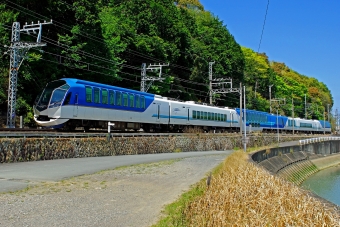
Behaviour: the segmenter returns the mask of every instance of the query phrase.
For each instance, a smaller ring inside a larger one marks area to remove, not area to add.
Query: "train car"
[[[65,78],[48,83],[43,91],[38,97],[34,105],[34,118],[37,124],[43,127],[60,128],[71,130],[81,126],[86,131],[92,128],[107,128],[109,122],[114,123],[117,130],[123,130],[127,129],[138,130],[142,129],[147,132],[154,131],[184,131],[191,128],[197,127],[207,132],[239,131],[240,123],[240,108],[232,109],[225,107],[217,107],[191,101],[184,102],[165,97],[144,92],[77,79],[69,78]],[[293,123],[294,125],[294,131],[306,133],[331,133],[331,127],[328,121],[309,120],[297,118],[292,119],[285,116],[275,115],[260,111],[244,109],[243,111],[246,117],[246,131],[263,131],[272,132],[277,130],[289,132],[293,132]]]
[[[331,134],[331,126],[330,122],[321,120],[316,120],[320,123],[322,131],[324,131],[324,132],[329,134],[330,132]]]
[[[38,97],[34,105],[34,118],[37,124],[44,127],[57,128],[62,128],[71,130],[77,127],[83,127],[85,131],[91,128],[107,128],[108,122],[114,123],[117,130],[131,129],[136,130],[142,129],[147,132],[154,131],[182,131],[186,128],[199,127],[206,131],[216,131],[237,130],[239,120],[235,110],[199,104],[191,101],[187,102],[181,102],[157,95],[143,92],[76,79],[66,78],[48,83],[45,89]]]
[[[151,114],[154,110],[150,107],[155,99],[155,95],[128,89],[81,80],[66,78],[48,83],[45,89],[38,97],[34,105],[34,118],[37,124],[44,127],[73,129],[76,127],[84,127],[84,129],[95,128],[107,128],[107,124],[110,120],[116,123],[115,127],[119,129],[140,129],[142,113],[146,113]],[[154,123],[157,119],[142,119],[148,123]]]
[[[212,131],[219,132],[230,131],[234,131],[238,130],[239,126],[239,119],[237,114],[234,109],[230,109],[226,107],[222,107],[210,106],[206,104],[201,104],[191,101],[182,102],[174,100],[169,101],[170,110],[171,114],[170,127],[186,126],[187,127],[198,127],[202,129],[206,132]]]

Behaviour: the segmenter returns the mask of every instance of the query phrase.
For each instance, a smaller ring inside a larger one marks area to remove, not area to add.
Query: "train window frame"
[[[111,105],[115,105],[115,91],[111,90],[109,90],[109,104]]]
[[[122,106],[122,94],[119,90],[118,92],[117,90],[116,95],[117,106]]]
[[[99,104],[100,102],[100,89],[96,87],[93,89],[94,93],[93,91],[94,95],[94,103],[95,103]]]
[[[107,89],[103,89],[101,90],[102,104],[108,104],[108,90]],[[103,94],[106,93],[106,95]]]
[[[140,97],[141,109],[145,109],[146,108],[145,97],[146,96],[142,96]]]
[[[135,95],[135,106],[136,108],[140,108],[140,95]]]
[[[135,108],[134,107],[135,98],[133,94],[128,94],[128,100],[129,98],[128,102],[128,106],[131,108]]]
[[[93,93],[92,95],[93,90],[92,87],[86,86],[85,88],[86,102],[90,103],[93,102]]]

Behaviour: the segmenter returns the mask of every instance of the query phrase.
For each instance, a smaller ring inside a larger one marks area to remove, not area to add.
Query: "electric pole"
[[[269,85],[269,91],[270,105],[270,114],[272,112],[271,103],[271,87],[274,85]]]
[[[40,23],[39,20],[37,24],[25,24],[21,30],[19,22],[14,22],[12,26],[11,46],[9,47],[10,53],[10,67],[9,78],[8,101],[7,124],[7,128],[15,128],[15,117],[17,94],[17,83],[18,71],[25,56],[30,48],[46,46],[46,43],[41,43],[42,25],[48,24],[52,24],[52,21],[48,22]],[[20,32],[25,32],[29,33],[31,31],[34,33],[38,32],[36,43],[32,42],[20,42]]]
[[[169,66],[169,62],[168,64],[164,64],[152,65],[150,64],[148,68],[146,68],[146,63],[144,63],[142,64],[141,75],[141,86],[140,91],[145,92],[147,92],[151,86],[154,80],[155,81],[161,81],[165,79],[165,78],[160,77],[162,76],[162,67],[167,66]],[[159,77],[148,77],[146,74],[146,70],[152,70],[150,71],[156,70],[158,71],[159,69]],[[147,86],[146,85],[146,81],[151,81]]]
[[[212,65],[216,62],[209,62],[209,101],[210,105],[214,104],[211,102],[213,102],[212,97],[213,93],[212,88]]]
[[[294,136],[294,126],[295,122],[294,117],[294,107],[293,98],[293,94],[292,97],[292,121],[293,119],[292,124],[292,132]]]

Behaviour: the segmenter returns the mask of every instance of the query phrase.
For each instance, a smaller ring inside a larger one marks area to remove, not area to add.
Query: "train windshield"
[[[48,84],[40,96],[39,100],[36,105],[36,109],[40,111],[47,109],[48,104],[50,103],[49,107],[53,107],[61,105],[61,101],[63,100],[65,94],[69,88],[69,84],[68,86],[65,81],[61,80],[57,81],[54,81]]]

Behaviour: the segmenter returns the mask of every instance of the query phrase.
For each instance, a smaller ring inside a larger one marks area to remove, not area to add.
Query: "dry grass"
[[[184,215],[188,226],[288,226],[340,226],[340,219],[339,215],[336,211],[308,194],[308,192],[278,177],[270,175],[266,172],[247,161],[247,154],[240,152],[235,152],[226,159],[220,172],[213,177],[210,187],[206,189],[204,193],[188,204],[184,211]],[[206,187],[202,182],[200,187]]]

